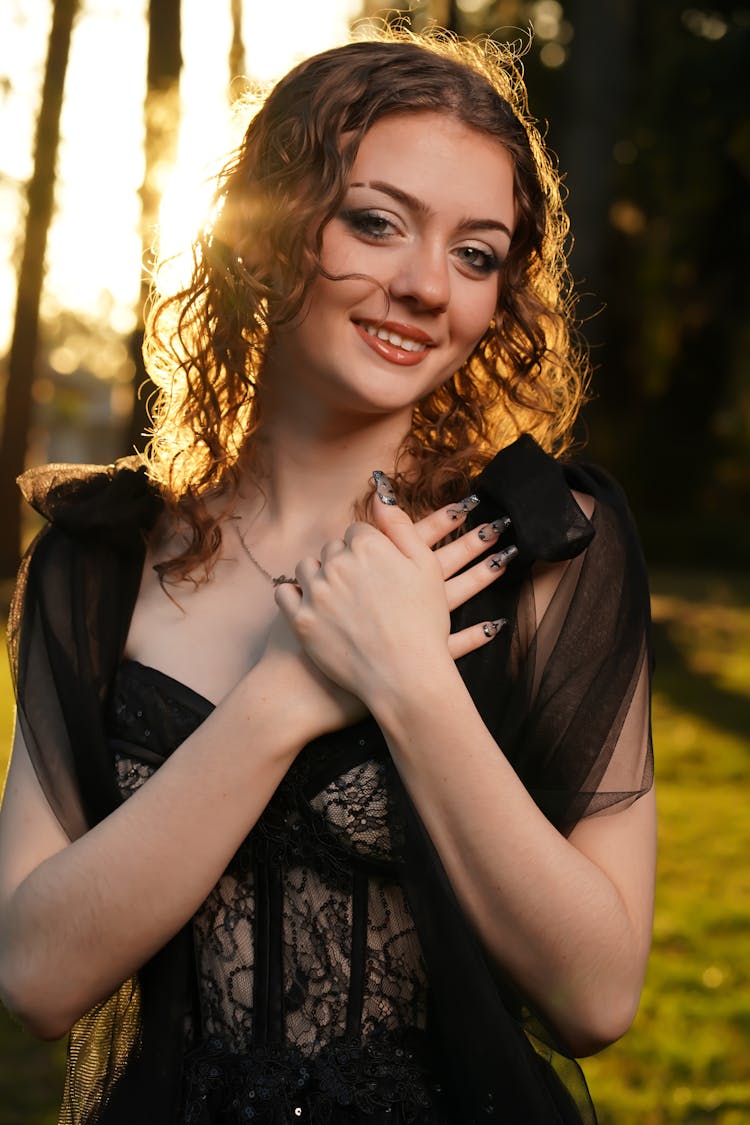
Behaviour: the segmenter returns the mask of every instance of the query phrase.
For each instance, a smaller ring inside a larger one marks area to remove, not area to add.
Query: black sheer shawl
[[[478,522],[509,513],[520,552],[504,578],[455,613],[455,626],[505,616],[512,624],[495,642],[460,660],[460,671],[489,729],[539,807],[561,832],[568,834],[582,816],[617,811],[648,790],[652,781],[649,705],[650,656],[648,591],[640,548],[622,492],[601,470],[557,463],[526,435],[500,453],[474,483],[482,501],[472,518]],[[120,804],[102,716],[124,645],[145,557],[145,539],[162,506],[135,458],[108,467],[52,466],[26,473],[20,481],[25,497],[49,521],[23,561],[9,619],[9,640],[20,726],[45,794],[69,837],[75,839]],[[405,826],[403,879],[425,955],[447,1078],[460,1111],[458,1120],[537,1125],[596,1121],[580,1071],[514,989],[489,962],[459,906],[433,846],[394,770],[394,786]],[[75,1125],[166,1124],[174,1120],[179,1092],[183,1019],[191,1001],[191,946],[188,926],[137,974],[77,1023],[70,1036],[68,1073],[61,1122]],[[554,597],[538,622],[532,576],[538,562],[562,563]],[[596,507],[589,522],[569,490],[590,494]]]

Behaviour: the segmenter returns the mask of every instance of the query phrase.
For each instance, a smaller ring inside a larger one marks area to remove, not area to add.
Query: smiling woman
[[[153,443],[144,463],[31,471],[22,482],[27,497],[51,522],[25,565],[10,619],[20,718],[0,827],[0,988],[7,1005],[43,1037],[71,1031],[63,1123],[376,1125],[592,1125],[595,1115],[573,1054],[595,1051],[624,1032],[636,1010],[649,943],[654,854],[649,698],[648,595],[637,541],[622,494],[602,472],[561,461],[581,399],[586,367],[573,344],[558,181],[531,122],[513,59],[493,46],[397,36],[335,49],[303,62],[274,87],[219,180],[211,224],[196,241],[191,283],[154,303],[147,344],[151,375],[160,387]]]
[[[263,367],[264,396],[284,394],[297,397],[300,408],[310,418],[324,400],[341,411],[389,412],[394,425],[408,433],[413,403],[435,392],[465,363],[493,317],[498,299],[501,263],[507,255],[514,218],[513,169],[509,154],[492,139],[443,114],[425,112],[384,116],[371,127],[359,145],[341,207],[322,232],[321,274],[310,287],[303,317],[277,328],[269,342]],[[392,319],[395,308],[404,319]]]

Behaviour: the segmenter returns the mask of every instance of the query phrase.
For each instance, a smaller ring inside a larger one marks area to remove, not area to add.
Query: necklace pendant
[[[289,584],[298,585],[296,578],[292,578],[282,575],[272,578],[272,584],[274,588],[283,584]]]

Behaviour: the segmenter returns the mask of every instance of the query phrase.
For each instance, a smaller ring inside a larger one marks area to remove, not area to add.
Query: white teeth
[[[362,325],[368,334],[409,352],[414,352],[426,350],[427,345],[418,341],[403,337],[396,333],[387,331],[383,328],[377,328],[372,325]]]

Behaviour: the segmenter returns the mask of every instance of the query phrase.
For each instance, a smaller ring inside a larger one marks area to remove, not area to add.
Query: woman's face
[[[334,280],[319,276],[310,287],[304,312],[295,325],[276,332],[267,352],[274,380],[307,398],[311,394],[331,408],[372,414],[405,410],[445,381],[462,365],[484,333],[495,311],[502,263],[508,251],[515,218],[512,159],[499,142],[437,111],[388,116],[376,122],[361,141],[342,208],[323,230],[322,264],[329,275],[361,275]]]

